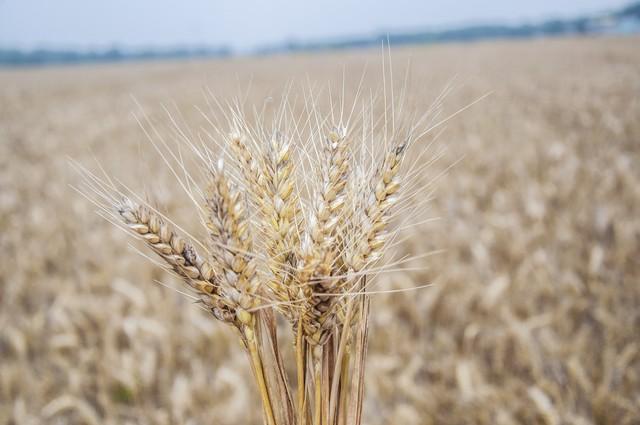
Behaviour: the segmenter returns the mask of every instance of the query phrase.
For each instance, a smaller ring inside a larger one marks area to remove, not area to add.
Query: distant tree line
[[[640,1],[617,11],[590,16],[563,20],[559,19],[549,20],[535,24],[509,25],[475,25],[458,28],[436,31],[425,31],[402,33],[379,34],[375,36],[350,38],[333,41],[320,41],[304,42],[290,41],[284,44],[264,47],[258,49],[257,53],[266,54],[293,51],[308,51],[334,49],[363,48],[379,45],[387,40],[393,45],[456,42],[465,42],[492,39],[512,39],[551,36],[612,33],[631,33],[640,32]]]
[[[593,16],[562,20],[557,19],[535,24],[511,25],[477,25],[445,30],[382,34],[372,36],[345,38],[335,41],[319,41],[303,42],[291,41],[275,45],[258,47],[253,53],[259,54],[356,48],[375,46],[387,40],[393,45],[453,42],[465,42],[490,39],[529,38],[533,37],[609,33],[633,33],[640,32],[640,2],[635,2],[616,11],[599,14]],[[30,51],[14,49],[0,49],[0,65],[15,66],[97,62],[111,62],[139,60],[202,58],[218,58],[232,55],[233,51],[227,47],[216,47],[128,50],[115,48],[99,51],[87,51],[38,49]]]
[[[164,49],[160,50],[154,49],[132,51],[116,48],[97,51],[56,50],[42,49],[27,51],[15,49],[0,49],[0,65],[14,65],[18,66],[25,65],[67,64],[82,63],[115,62],[137,60],[142,61],[147,60],[168,59],[203,58],[210,57],[214,58],[230,56],[232,52],[229,48],[223,47],[213,48],[204,47],[200,48],[186,48]]]

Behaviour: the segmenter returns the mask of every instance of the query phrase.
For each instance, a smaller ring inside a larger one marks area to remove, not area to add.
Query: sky
[[[628,3],[630,0],[543,0],[531,1],[495,0],[385,0],[381,1],[329,0],[321,1],[287,0],[220,1],[210,0],[116,0],[101,1],[81,0],[0,0],[0,47],[29,49],[39,47],[59,48],[162,47],[205,45],[219,46],[225,45],[239,51],[289,40],[312,40],[354,35],[364,35],[395,30],[449,27],[467,23],[500,22],[510,23],[533,22],[552,17],[569,17],[617,8]]]

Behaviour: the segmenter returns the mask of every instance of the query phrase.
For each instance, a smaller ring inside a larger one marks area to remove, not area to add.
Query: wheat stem
[[[347,390],[349,386],[349,379],[350,375],[349,371],[350,359],[350,347],[347,345],[342,362],[340,389],[339,414],[338,423],[344,425],[346,424],[347,416],[347,406],[349,393]]]
[[[255,372],[258,387],[261,397],[268,425],[276,425],[275,415],[274,414],[268,388],[266,383],[264,370],[254,330],[254,326],[246,326],[243,331],[246,338],[248,348]]]
[[[331,424],[335,421],[335,416],[338,400],[338,391],[342,375],[341,370],[344,365],[342,361],[344,356],[347,343],[349,339],[351,315],[353,310],[353,303],[351,299],[348,303],[346,315],[340,337],[338,352],[335,361],[330,399],[329,418]]]
[[[306,342],[304,335],[302,322],[300,319],[297,326],[295,346],[296,354],[297,383],[298,405],[298,420],[300,425],[306,425],[306,405],[305,370],[306,370],[304,362],[306,349]]]
[[[322,396],[321,375],[321,371],[320,362],[316,362],[315,366],[314,379],[314,395],[314,410],[313,421],[314,425],[322,425],[322,420],[321,416],[322,410]]]

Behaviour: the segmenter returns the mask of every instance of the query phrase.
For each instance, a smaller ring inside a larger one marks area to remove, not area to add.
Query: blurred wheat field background
[[[441,424],[640,424],[640,57],[638,37],[477,43],[392,49],[393,63],[400,73],[410,58],[408,101],[415,111],[424,111],[455,74],[459,78],[444,104],[450,114],[492,91],[491,96],[451,120],[440,138],[446,155],[420,178],[428,180],[442,173],[428,215],[442,219],[420,225],[399,249],[415,255],[441,248],[444,252],[411,264],[424,270],[381,275],[378,289],[410,288],[431,281],[428,289],[374,296],[365,403],[365,423]],[[195,131],[204,121],[194,105],[205,105],[205,86],[224,101],[246,91],[248,104],[262,105],[292,81],[330,82],[356,85],[366,64],[373,69],[381,64],[379,50],[212,61],[169,62],[0,71],[0,384],[0,423],[15,424],[218,424],[261,423],[257,395],[235,335],[192,305],[190,300],[153,282],[174,279],[150,262],[142,262],[126,248],[130,238],[96,215],[93,206],[70,188],[81,179],[69,166],[69,157],[92,168],[96,157],[109,174],[137,188],[154,187],[152,201],[190,230],[199,228],[196,217],[170,173],[161,164],[131,112],[140,113],[132,95],[166,138],[173,136],[164,107]],[[375,86],[381,81],[375,72],[367,73],[365,85]]]

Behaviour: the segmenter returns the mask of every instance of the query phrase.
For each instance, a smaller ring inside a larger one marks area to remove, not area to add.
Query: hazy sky
[[[398,0],[376,1],[333,0],[321,1],[287,0],[239,1],[188,0],[0,0],[0,46],[30,48],[39,46],[62,47],[157,46],[188,44],[226,45],[241,49],[292,39],[300,40],[363,34],[396,29],[454,25],[460,23],[498,21],[509,22],[534,21],[550,17],[562,17],[614,8],[626,4],[629,0],[540,0],[527,2],[508,0]]]

